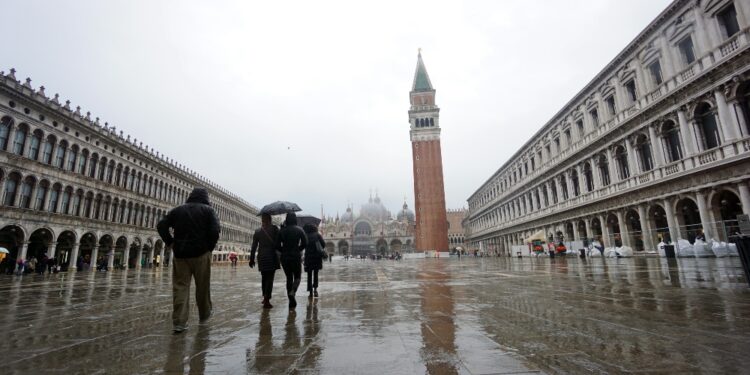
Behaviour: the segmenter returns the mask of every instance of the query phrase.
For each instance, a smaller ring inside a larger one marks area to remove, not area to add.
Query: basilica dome
[[[341,216],[341,221],[346,223],[349,222],[353,222],[354,218],[351,207],[347,207],[347,209],[345,213]]]
[[[389,210],[383,205],[379,197],[377,195],[374,199],[370,198],[367,204],[364,204],[361,208],[360,212],[360,216],[369,219],[374,222],[386,221],[391,219],[391,214]]]
[[[415,222],[415,215],[413,211],[409,209],[409,208],[406,202],[405,201],[402,207],[402,210],[398,212],[397,219],[399,221],[406,221],[411,223]]]

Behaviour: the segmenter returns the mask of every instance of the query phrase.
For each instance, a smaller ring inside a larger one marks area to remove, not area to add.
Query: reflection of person
[[[255,344],[255,350],[247,349],[247,359],[248,367],[252,362],[254,369],[248,368],[246,373],[268,373],[271,366],[275,363],[273,354],[277,354],[272,342],[273,334],[269,311],[268,309],[264,309],[261,313],[260,320],[258,327],[259,331],[258,335],[258,339]],[[254,353],[254,360],[251,359],[250,355]]]
[[[210,294],[210,279],[211,253],[219,239],[220,228],[219,222],[213,209],[209,203],[207,189],[195,187],[184,204],[171,210],[158,224],[157,229],[166,246],[171,247],[175,257],[172,276],[173,286],[173,328],[176,333],[184,331],[187,327],[187,322],[189,314],[189,295],[191,279],[195,280],[196,289],[195,296],[201,322],[206,320],[212,315],[212,304]],[[170,227],[174,232],[174,238],[170,233]]]
[[[278,256],[274,248],[277,241],[279,230],[276,226],[272,224],[271,216],[264,213],[261,217],[262,227],[256,230],[253,237],[249,265],[252,269],[256,263],[255,258],[257,250],[257,257],[258,269],[261,274],[262,284],[263,308],[273,308],[270,302],[272,295],[273,282],[276,269],[279,269]]]
[[[287,214],[285,221],[285,226],[280,230],[277,242],[276,248],[281,250],[281,264],[286,276],[286,288],[289,299],[289,308],[293,310],[296,306],[295,294],[300,283],[301,273],[301,257],[302,251],[307,247],[307,238],[303,230],[297,224],[296,214],[292,213]]]
[[[322,250],[325,248],[325,243],[316,226],[312,224],[307,224],[303,228],[307,237],[307,246],[305,250],[304,265],[305,272],[307,272],[307,289],[310,298],[314,297],[318,297],[318,273],[323,267],[323,259],[327,257],[324,251],[317,248],[319,244]]]

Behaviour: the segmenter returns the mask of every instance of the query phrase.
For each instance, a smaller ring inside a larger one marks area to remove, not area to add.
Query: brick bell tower
[[[420,50],[410,96],[411,107],[409,111],[410,135],[412,147],[416,222],[415,245],[416,251],[449,251],[447,231],[448,227],[444,188],[439,119],[439,109],[435,104],[435,91],[432,86],[424,64]]]

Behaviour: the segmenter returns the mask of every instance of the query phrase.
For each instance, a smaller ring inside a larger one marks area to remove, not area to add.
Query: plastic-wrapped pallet
[[[621,257],[632,257],[634,256],[634,252],[632,248],[627,246],[622,246],[624,247],[617,248],[617,254]]]
[[[692,246],[689,241],[683,239],[679,239],[678,242],[676,250],[676,256],[679,257],[693,257],[695,256],[693,248],[693,244]]]
[[[736,244],[732,243],[728,243],[727,246],[729,256],[739,256],[738,250]]]
[[[705,241],[701,240],[696,240],[694,244],[693,245],[693,250],[694,256],[699,257],[710,257],[714,256],[714,254],[710,247]]]
[[[606,258],[613,258],[617,257],[617,252],[615,248],[606,248],[603,253],[603,256]]]
[[[712,241],[711,247],[712,251],[716,257],[726,257],[730,255],[729,253],[729,249],[727,245],[728,244],[724,242]]]
[[[662,241],[658,244],[657,249],[659,257],[666,257],[666,253],[664,248],[667,244]]]

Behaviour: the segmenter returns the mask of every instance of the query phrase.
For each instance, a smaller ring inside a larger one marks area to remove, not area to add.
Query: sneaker
[[[173,332],[176,334],[182,333],[188,329],[188,327],[187,325],[181,326],[183,325],[175,325],[173,328]]]

